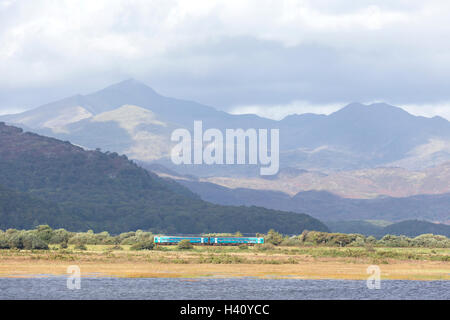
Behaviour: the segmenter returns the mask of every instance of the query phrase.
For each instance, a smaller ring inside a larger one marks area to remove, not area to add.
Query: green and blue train
[[[233,245],[247,245],[264,244],[264,238],[260,237],[201,237],[203,236],[196,237],[174,236],[155,236],[154,239],[155,244],[164,245],[174,245],[178,244],[181,240],[187,240],[191,243],[197,245],[216,245],[220,246]]]

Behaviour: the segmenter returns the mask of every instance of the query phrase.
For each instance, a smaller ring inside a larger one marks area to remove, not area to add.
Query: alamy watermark
[[[78,265],[72,265],[67,268],[67,272],[69,276],[66,283],[67,285],[67,289],[72,290],[77,290],[81,289],[81,271]]]
[[[177,129],[172,132],[171,141],[178,143],[172,148],[171,159],[174,164],[205,164],[209,165],[218,164],[241,164],[260,165],[260,175],[274,175],[278,173],[279,167],[279,129],[249,129],[245,130],[241,129],[225,129],[225,136],[221,130],[214,128],[210,128],[203,131],[203,121],[194,121],[194,129],[192,138],[191,132],[186,129]],[[270,132],[270,141],[269,138],[269,130]]]
[[[366,271],[368,275],[369,273],[370,275],[367,280],[366,283],[368,289],[380,289],[381,287],[381,270],[379,266],[375,265],[369,265]]]

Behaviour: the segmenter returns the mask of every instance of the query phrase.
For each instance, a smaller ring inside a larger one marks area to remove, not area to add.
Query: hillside
[[[4,228],[18,227],[29,228],[39,224],[47,223],[53,227],[62,227],[72,230],[87,230],[118,232],[140,229],[184,233],[212,232],[265,232],[272,228],[284,233],[298,233],[305,229],[314,230],[328,230],[324,224],[308,215],[277,211],[256,207],[236,207],[216,205],[205,202],[185,188],[174,182],[169,182],[146,170],[139,167],[124,156],[113,153],[105,153],[98,151],[86,151],[69,143],[31,133],[24,133],[21,129],[0,123],[0,184],[6,188],[0,189],[2,202],[0,204],[0,225]]]
[[[27,194],[11,190],[0,185],[0,229],[5,230],[11,227],[20,228],[20,229],[29,227],[31,225],[38,225],[43,224],[47,221],[53,221],[55,225],[62,225],[64,221],[68,224],[72,223],[70,216],[66,214],[55,204],[38,199]]]

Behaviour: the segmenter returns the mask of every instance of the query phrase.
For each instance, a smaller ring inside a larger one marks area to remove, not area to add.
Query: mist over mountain
[[[102,150],[127,154],[130,158],[147,162],[157,162],[183,173],[192,173],[199,176],[253,176],[259,171],[253,166],[230,166],[222,165],[174,166],[168,158],[171,149],[170,134],[175,128],[185,128],[192,130],[194,120],[202,120],[204,128],[233,129],[263,128],[267,129],[276,128],[280,130],[280,155],[281,167],[325,171],[358,169],[382,166],[400,166],[411,169],[421,169],[450,160],[450,122],[440,117],[428,118],[414,116],[399,108],[381,103],[373,104],[369,106],[353,103],[328,116],[310,114],[292,115],[278,121],[262,118],[255,115],[232,115],[198,103],[162,96],[146,85],[135,80],[127,80],[88,95],[78,95],[44,105],[20,114],[1,116],[0,120],[26,128],[35,132],[59,138],[90,149],[101,148]]]

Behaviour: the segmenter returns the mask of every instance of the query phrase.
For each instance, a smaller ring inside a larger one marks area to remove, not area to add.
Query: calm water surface
[[[0,278],[0,299],[363,299],[438,299],[450,300],[450,281],[421,281],[385,280],[381,282],[381,288],[377,290],[367,288],[366,281],[354,280],[308,280],[286,279],[254,279],[248,278],[226,279],[188,279],[144,278],[135,279],[121,278],[82,278],[80,290],[67,290],[67,277],[40,277],[38,278]]]

